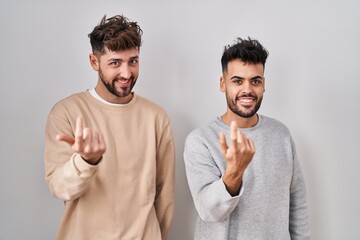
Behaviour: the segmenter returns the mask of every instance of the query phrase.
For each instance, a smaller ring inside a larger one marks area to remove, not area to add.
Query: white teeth
[[[246,103],[254,102],[253,101],[252,97],[251,99],[249,98],[248,98],[241,98],[240,101]]]
[[[118,82],[123,83],[128,83],[130,81],[128,80],[117,80]]]

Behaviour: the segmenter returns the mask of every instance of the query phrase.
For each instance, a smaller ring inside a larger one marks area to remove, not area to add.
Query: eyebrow
[[[119,58],[112,58],[108,60],[108,62],[119,61],[125,61],[123,59]],[[139,56],[132,56],[134,57],[130,57],[129,60],[139,59]]]
[[[238,80],[236,79],[244,80],[245,78],[238,76],[233,76],[229,79],[232,80]],[[264,78],[261,76],[255,76],[249,79],[252,79],[250,80],[259,79],[259,78],[262,79]]]
[[[237,79],[241,79],[241,80],[245,78],[237,76],[236,76],[234,76],[230,78],[232,80]]]

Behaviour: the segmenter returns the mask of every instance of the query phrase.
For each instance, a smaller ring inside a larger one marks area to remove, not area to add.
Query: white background
[[[57,101],[71,94],[95,87],[98,75],[91,69],[88,59],[90,44],[87,36],[98,23],[104,14],[109,15],[122,14],[138,22],[144,31],[141,55],[141,72],[135,91],[164,107],[171,118],[176,142],[176,210],[169,240],[191,240],[196,213],[187,186],[182,155],[185,137],[193,129],[224,113],[226,108],[225,98],[219,89],[220,60],[224,45],[233,43],[236,37],[253,37],[259,40],[270,52],[265,72],[266,82],[266,91],[260,113],[279,119],[289,127],[296,142],[307,184],[312,240],[346,240],[359,239],[360,215],[360,160],[357,151],[360,146],[360,98],[359,94],[360,86],[360,4],[359,0],[237,1],[189,1],[108,1],[0,0],[0,128],[1,143],[0,180],[0,239],[5,240],[29,239],[38,240],[54,239],[63,209],[63,203],[51,196],[44,180],[43,151],[44,145],[44,128],[48,112]]]

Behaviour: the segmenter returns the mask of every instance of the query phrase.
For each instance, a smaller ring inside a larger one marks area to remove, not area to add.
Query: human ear
[[[265,92],[265,76],[263,79],[263,88],[264,88],[263,92]]]
[[[99,69],[99,61],[97,57],[98,56],[96,56],[92,53],[90,53],[89,56],[90,63],[92,67],[95,71],[98,71]]]
[[[220,88],[221,92],[225,92],[226,91],[225,82],[224,76],[221,76],[220,79]]]

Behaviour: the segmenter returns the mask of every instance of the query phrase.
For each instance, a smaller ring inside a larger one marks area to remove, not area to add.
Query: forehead
[[[107,61],[105,60],[116,59],[123,60],[125,61],[134,58],[138,58],[139,56],[139,49],[137,48],[125,49],[127,50],[112,51],[107,48],[106,47],[104,52],[100,57],[101,59]]]
[[[262,63],[258,63],[254,64],[250,63],[246,63],[244,62],[239,59],[235,59],[235,60],[230,61],[227,66],[227,70],[225,73],[225,75],[244,77],[263,76],[264,74],[264,67]]]

